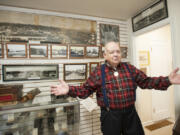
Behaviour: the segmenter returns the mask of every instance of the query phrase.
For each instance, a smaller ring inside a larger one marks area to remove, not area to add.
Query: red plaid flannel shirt
[[[131,75],[125,65],[125,63],[121,63],[118,65],[116,70],[114,69],[106,62],[105,72],[106,74],[105,83],[106,91],[109,103],[110,108],[115,109],[120,109],[125,108],[134,104],[135,100],[135,96],[136,92],[135,87],[138,86],[143,89],[151,89],[166,90],[171,84],[167,76],[165,77],[159,76],[161,77],[148,77],[141,71],[136,68],[132,65],[128,63],[128,66],[132,74]],[[103,99],[102,88],[101,69],[101,65],[93,71],[85,83],[81,86],[72,86],[68,87],[70,88],[68,95],[72,96],[73,97],[85,98],[92,94],[94,92],[96,92],[96,96],[98,105],[102,107],[106,107],[105,106]],[[117,78],[114,75],[114,71],[118,71],[119,74]],[[134,77],[134,81],[133,82],[132,76]]]

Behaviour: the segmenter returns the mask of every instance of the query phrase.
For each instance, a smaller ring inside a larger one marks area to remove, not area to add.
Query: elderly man
[[[97,102],[101,109],[101,118],[100,116],[101,124],[101,128],[103,135],[144,135],[143,128],[141,122],[134,106],[136,98],[136,91],[137,85],[143,89],[152,89],[165,90],[172,84],[180,84],[180,75],[177,73],[179,69],[175,69],[169,76],[163,77],[162,76],[158,77],[147,77],[143,72],[139,70],[135,67],[133,65],[121,62],[121,58],[120,47],[118,43],[112,41],[105,44],[105,53],[104,51],[105,64],[98,67],[92,72],[86,82],[81,86],[68,86],[64,81],[60,80],[60,84],[51,87],[51,93],[57,95],[63,95],[67,94],[72,97],[76,97],[85,98],[92,94],[94,92],[96,92]]]

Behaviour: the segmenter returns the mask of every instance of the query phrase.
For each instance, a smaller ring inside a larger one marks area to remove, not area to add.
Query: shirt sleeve
[[[100,87],[100,72],[99,68],[96,68],[90,75],[89,77],[83,85],[79,86],[69,86],[69,91],[68,95],[72,97],[78,97],[83,99],[87,97],[97,90],[98,87]]]
[[[149,77],[140,70],[135,67],[131,65],[130,66],[130,67],[132,71],[133,77],[134,77],[137,84],[140,88],[145,89],[152,89],[163,90],[167,90],[167,89],[171,84],[168,77],[168,76],[151,77]]]

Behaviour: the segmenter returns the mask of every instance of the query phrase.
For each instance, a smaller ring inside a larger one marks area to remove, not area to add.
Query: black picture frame
[[[153,24],[162,20],[168,17],[168,11],[167,4],[167,0],[160,0],[158,1],[144,10],[133,17],[132,18],[132,24],[133,32],[135,32],[143,28]]]
[[[3,73],[3,80],[4,82],[13,81],[18,81],[41,80],[57,80],[59,77],[58,65],[2,65]]]

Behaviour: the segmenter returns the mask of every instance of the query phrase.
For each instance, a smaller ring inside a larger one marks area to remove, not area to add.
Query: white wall
[[[134,37],[136,36],[152,30],[156,29],[165,25],[170,24],[171,30],[171,38],[173,63],[173,68],[178,67],[180,67],[180,30],[180,0],[167,0],[169,17],[159,22],[144,28],[134,33],[132,31],[132,27],[131,18],[127,20],[128,24],[129,34],[129,42],[130,50],[129,55],[131,59],[131,63],[134,63],[136,56],[135,57],[135,52],[136,48],[132,45],[134,45]],[[175,89],[174,95],[175,99],[175,116],[177,117],[180,112],[180,85],[176,85],[174,89]]]
[[[172,33],[172,38],[173,56],[174,67],[180,67],[180,7],[179,9],[180,5],[180,0],[168,0],[168,5],[170,20],[171,27]],[[176,117],[177,117],[179,113],[180,115],[180,86],[175,86],[175,105],[176,111],[175,113]]]

